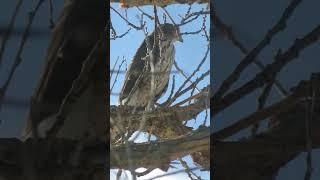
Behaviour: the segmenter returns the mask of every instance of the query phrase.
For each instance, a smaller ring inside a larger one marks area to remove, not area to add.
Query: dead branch
[[[187,155],[191,153],[203,150],[208,150],[209,146],[209,128],[204,128],[202,129],[184,136],[178,137],[174,139],[148,143],[134,144],[130,145],[130,149],[132,150],[132,160],[135,168],[142,167],[154,168],[161,167],[164,165],[168,165],[171,161],[183,156]],[[128,169],[128,163],[126,145],[111,147],[111,151],[116,155],[110,157],[110,164],[111,168],[121,168]]]
[[[311,45],[315,43],[319,40],[320,34],[320,26],[318,26],[306,35],[301,39],[297,39],[291,47],[286,51],[282,53],[280,50],[274,59],[275,59],[273,63],[266,66],[266,67],[263,71],[259,73],[251,80],[239,88],[225,95],[223,98],[219,99],[211,98],[212,116],[216,115],[224,109],[253,91],[258,88],[261,87],[270,80],[270,74],[274,75],[275,74],[281,71],[282,68],[287,64],[298,57],[300,52]]]
[[[302,102],[303,99],[310,96],[310,92],[309,91],[310,87],[314,85],[314,80],[312,79],[308,81],[307,82],[303,81],[296,87],[294,92],[289,96],[274,104],[270,106],[255,112],[246,117],[239,120],[235,123],[217,132],[213,133],[211,138],[222,140],[227,138],[246,128],[267,118],[278,114],[284,112]],[[320,84],[319,80],[315,83]],[[313,97],[316,98],[318,97]]]
[[[320,125],[319,120],[320,110],[319,97],[314,95],[319,93],[320,78],[319,73],[312,75],[309,81],[301,81],[298,86],[292,89],[292,94],[280,102],[254,113],[246,118],[238,121],[234,124],[215,133],[211,134],[211,138],[214,151],[213,158],[211,155],[212,165],[215,173],[214,177],[224,180],[236,178],[241,180],[244,179],[269,179],[278,172],[280,168],[294,158],[300,153],[309,149],[318,148],[320,145],[320,135],[319,131]],[[227,142],[223,142],[222,140],[244,129],[257,122],[266,118],[270,117],[269,129],[257,135],[237,141]],[[309,140],[306,137],[305,118],[310,110],[305,104],[309,104],[311,100],[314,102],[313,117],[309,123],[312,124],[309,133]],[[305,144],[309,141],[312,141],[309,147]],[[306,171],[306,174],[311,173]]]
[[[132,111],[133,107],[125,106],[110,106],[110,117],[114,123],[111,123],[111,128],[113,128],[119,124],[130,124],[132,129],[138,130],[141,122],[144,118],[145,123],[142,130],[149,132],[154,127],[158,127],[152,132],[156,135],[163,138],[171,138],[191,131],[191,128],[186,127],[182,123],[186,121],[196,117],[199,113],[203,111],[207,108],[208,94],[209,86],[198,93],[197,97],[195,99],[195,103],[189,104],[191,105],[170,107],[158,108],[156,110],[149,112],[145,112],[144,109],[134,112]],[[180,133],[177,129],[180,129],[184,131]]]
[[[14,138],[0,138],[0,175],[12,179],[21,179],[25,178],[23,171],[23,160],[25,155],[36,157],[36,167],[38,178],[43,179],[47,179],[47,177],[56,177],[66,175],[70,176],[73,175],[81,175],[87,177],[89,173],[95,170],[103,170],[106,168],[107,156],[105,145],[104,143],[94,142],[90,145],[85,146],[81,154],[81,161],[83,164],[77,167],[70,164],[69,159],[73,153],[76,146],[79,142],[65,139],[51,139],[50,142],[45,139],[39,139],[37,142],[39,149],[37,149],[37,154],[33,153],[30,151],[34,143],[34,139],[30,139],[24,142]],[[55,146],[47,146],[51,143],[55,144]]]
[[[208,3],[211,1],[207,0],[156,0],[152,1],[148,0],[112,0],[109,2],[114,3],[120,3],[121,7],[128,8],[136,6],[154,5],[163,7],[168,5],[175,4],[191,4],[196,2],[197,3]]]
[[[216,13],[214,13],[211,20],[215,27],[216,28],[220,30],[234,45],[236,47],[243,53],[246,55],[250,52],[249,51],[243,44],[235,35],[231,27],[225,24],[221,19]],[[289,95],[288,94],[288,93],[281,83],[277,80],[275,80],[275,85],[278,90],[280,95],[285,96]],[[263,70],[265,67],[265,66],[261,61],[256,58],[253,62],[259,69]]]
[[[231,87],[235,82],[239,79],[240,75],[245,68],[253,62],[258,55],[271,41],[276,34],[282,31],[286,28],[286,23],[287,21],[301,2],[303,0],[293,0],[287,8],[286,8],[278,22],[270,29],[264,37],[246,56],[237,66],[234,70],[226,79],[219,88],[214,95],[214,99],[220,99]]]

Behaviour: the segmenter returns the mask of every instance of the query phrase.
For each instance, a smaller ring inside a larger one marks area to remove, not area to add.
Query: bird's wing
[[[72,83],[77,77],[81,70],[82,64],[86,58],[103,31],[105,22],[104,15],[103,2],[98,0],[88,2],[84,0],[74,1],[67,0],[69,1],[65,1],[65,5],[59,18],[53,30],[42,73],[37,87],[33,95],[33,97],[37,104],[36,107],[31,107],[31,110],[28,114],[27,121],[22,133],[22,136],[29,134],[32,129],[31,122],[39,123],[49,116],[55,114],[58,110],[62,101],[68,92],[72,85]],[[36,112],[32,112],[32,109],[36,109]]]
[[[160,93],[155,95],[155,101],[156,101],[162,97],[165,93],[167,90],[169,85],[169,81],[168,80],[164,88]]]
[[[166,84],[162,91],[155,95],[155,101],[156,101],[162,97],[166,92],[168,88],[169,84],[169,79],[166,83]],[[172,50],[173,53],[171,57],[173,62],[172,63],[170,66],[171,66],[169,69],[169,73],[171,73],[172,64],[173,64],[175,60],[174,61],[175,55],[175,48],[176,47],[172,46],[173,49]]]
[[[145,39],[138,49],[135,55],[134,56],[132,61],[125,76],[124,84],[123,85],[120,94],[119,98],[120,102],[124,99],[127,98],[133,89],[135,85],[141,74],[142,74],[146,64],[146,61],[142,60],[147,56],[147,45],[146,40],[148,39]],[[153,46],[154,35],[152,34],[148,36],[149,44],[152,48]]]

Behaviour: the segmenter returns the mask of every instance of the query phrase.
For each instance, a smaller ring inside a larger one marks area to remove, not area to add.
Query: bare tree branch
[[[245,68],[255,60],[255,59],[258,55],[271,41],[276,34],[282,31],[286,28],[286,23],[287,21],[293,13],[294,11],[302,1],[303,0],[293,0],[287,8],[286,8],[278,22],[271,28],[265,36],[257,45],[252,51],[248,53],[244,59],[239,63],[235,69],[224,81],[220,87],[216,92],[214,95],[214,99],[219,99],[229,90],[233,83],[237,81],[239,79],[240,75]]]
[[[114,3],[121,3],[121,7],[130,8],[128,7],[141,6],[148,5],[165,6],[173,4],[191,4],[195,2],[200,3],[208,3],[211,1],[207,0],[164,0],[166,1],[160,0],[151,1],[147,0],[112,0],[109,2]]]

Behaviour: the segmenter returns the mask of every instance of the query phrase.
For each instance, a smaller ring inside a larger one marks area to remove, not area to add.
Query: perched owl
[[[164,94],[167,89],[169,81],[170,73],[173,64],[175,60],[175,52],[174,43],[177,41],[183,42],[179,28],[175,25],[167,23],[157,26],[157,30],[147,37],[140,46],[135,54],[126,74],[124,82],[119,98],[119,103],[125,105],[137,107],[146,107],[151,100],[154,100],[154,102],[160,98],[162,94]],[[154,99],[152,99],[151,88],[151,66],[150,57],[153,57],[154,73],[154,80],[155,84],[154,89]],[[156,32],[156,41],[154,38]]]
[[[37,124],[40,137],[44,137],[46,132],[52,125],[56,119],[56,115],[64,99],[72,86],[73,82],[78,76],[81,71],[83,63],[98,40],[103,37],[105,24],[104,7],[105,3],[98,0],[91,1],[81,0],[74,1],[72,0],[66,0],[62,11],[55,25],[46,55],[44,64],[38,85],[34,92],[33,97],[36,102],[31,108],[27,116],[27,121],[22,134],[22,139],[26,139],[32,136],[32,131],[31,120]],[[57,135],[64,138],[80,139],[88,128],[88,120],[98,120],[89,116],[96,114],[105,114],[105,99],[102,97],[105,95],[103,87],[104,81],[103,82],[106,60],[101,59],[92,70],[89,83],[85,84],[85,88],[77,90],[77,97],[74,98],[75,104],[67,118],[61,130]]]
[[[52,36],[50,41],[41,75],[37,86],[33,94],[34,104],[32,104],[27,116],[21,139],[24,140],[34,137],[35,128],[42,139],[46,137],[47,133],[57,121],[57,115],[61,107],[69,93],[71,88],[75,89],[69,99],[64,121],[55,135],[59,138],[78,140],[82,142],[87,139],[98,139],[103,142],[107,142],[107,113],[106,109],[107,101],[106,89],[107,85],[107,56],[105,44],[97,43],[101,39],[105,38],[105,12],[106,2],[99,0],[64,0],[64,6],[52,32]],[[95,173],[83,175],[79,178],[79,173],[58,173],[48,179],[55,180],[88,179],[96,180],[99,179],[106,179],[106,172],[102,169],[89,169]],[[74,83],[83,69],[83,64],[90,57],[90,61],[94,65],[88,66],[85,80],[77,81],[77,87]],[[92,56],[88,55],[96,48]]]

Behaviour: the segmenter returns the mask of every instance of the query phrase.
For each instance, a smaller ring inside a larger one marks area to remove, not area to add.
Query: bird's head
[[[173,40],[173,42],[178,41],[183,42],[182,36],[180,32],[180,28],[176,25],[168,23],[165,23],[160,25],[161,31],[165,36],[166,37]]]

